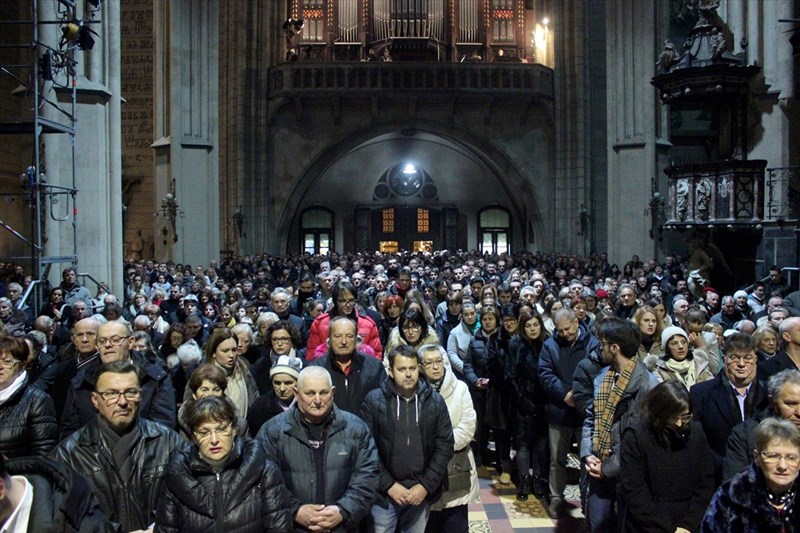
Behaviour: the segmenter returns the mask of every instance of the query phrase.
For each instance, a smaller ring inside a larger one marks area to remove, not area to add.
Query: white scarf
[[[0,391],[0,405],[2,405],[10,399],[12,395],[20,389],[25,384],[27,377],[27,373],[24,369],[5,390]]]

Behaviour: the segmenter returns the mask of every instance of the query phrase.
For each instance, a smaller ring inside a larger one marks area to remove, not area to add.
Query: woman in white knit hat
[[[709,367],[709,361],[707,351],[697,348],[692,348],[687,334],[683,329],[676,326],[672,326],[664,329],[661,335],[661,345],[664,352],[663,356],[659,358],[647,357],[645,361],[646,366],[652,371],[663,381],[678,380],[689,390],[694,384],[713,379],[714,375]]]

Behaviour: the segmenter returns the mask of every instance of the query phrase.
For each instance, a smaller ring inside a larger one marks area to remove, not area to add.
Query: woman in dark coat
[[[713,463],[707,440],[700,423],[692,421],[690,398],[687,389],[678,381],[670,380],[656,386],[645,396],[643,419],[623,431],[621,450],[621,471],[620,475],[621,513],[625,531],[642,532],[684,533],[698,531],[704,513],[712,494],[714,482]]]
[[[208,396],[193,403],[186,418],[195,442],[190,448],[174,454],[168,467],[163,490],[157,513],[155,531],[162,532],[188,533],[212,531],[235,531],[239,533],[283,532],[292,531],[293,523],[289,505],[289,495],[277,466],[268,460],[261,446],[252,439],[238,437],[234,428],[236,423],[236,409],[232,402],[224,397]]]
[[[22,338],[0,337],[0,453],[8,458],[48,455],[57,443],[58,432],[53,401],[48,394],[29,385],[25,364],[29,355],[28,345]]]
[[[510,437],[513,433],[513,422],[510,390],[506,377],[506,362],[509,357],[509,344],[512,337],[516,334],[518,327],[518,306],[514,304],[507,304],[502,306],[500,313],[502,325],[496,333],[491,336],[487,344],[487,373],[489,378],[487,394],[486,424],[492,428],[496,449],[496,467],[500,475],[499,479],[500,483],[507,484],[511,483],[510,470]]]
[[[793,533],[800,531],[798,516],[800,510],[797,495],[797,477],[800,470],[800,430],[791,421],[774,418],[766,418],[758,426],[755,433],[755,462],[722,485],[715,494],[705,514],[700,531],[705,533],[728,532],[754,533],[767,532]]]
[[[496,332],[500,321],[500,316],[495,307],[485,306],[480,309],[480,327],[470,341],[467,356],[464,362],[464,371],[477,415],[477,425],[473,447],[473,452],[477,465],[481,465],[486,452],[489,439],[489,428],[485,422],[487,388],[489,381],[486,363],[488,355],[487,350],[487,344],[491,335]]]
[[[530,492],[541,498],[548,494],[549,460],[548,425],[544,419],[547,397],[538,380],[538,368],[539,354],[544,342],[548,337],[541,316],[534,311],[534,314],[522,311],[519,318],[518,333],[509,341],[509,357],[506,363],[506,379],[510,386],[512,402],[515,407],[515,435],[516,463],[519,474],[519,480],[517,484],[517,500],[526,501]],[[528,473],[533,466],[533,477]]]

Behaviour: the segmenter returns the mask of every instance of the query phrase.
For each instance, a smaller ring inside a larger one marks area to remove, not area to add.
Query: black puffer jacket
[[[186,447],[185,441],[174,431],[162,425],[139,417],[137,423],[141,436],[131,452],[131,456],[135,463],[127,483],[121,479],[110,449],[101,436],[98,422],[96,418],[61,442],[52,454],[55,459],[65,462],[89,481],[99,501],[101,509],[112,521],[121,525],[121,530],[125,532],[148,528],[155,520],[155,515],[163,479],[172,452]]]
[[[509,352],[505,367],[506,381],[509,385],[512,400],[517,411],[525,415],[544,415],[544,409],[547,399],[546,393],[538,380],[538,369],[539,355],[542,345],[542,341],[528,341],[518,336],[513,336],[509,342]]]
[[[341,508],[344,521],[336,531],[357,531],[360,521],[369,514],[377,486],[379,464],[374,441],[366,424],[354,415],[334,406],[326,434],[323,465],[317,464],[315,451],[309,443],[309,436],[302,422],[300,410],[294,405],[287,411],[271,419],[259,431],[257,439],[264,447],[269,458],[278,464],[290,493],[293,517],[301,505],[311,503],[335,504]],[[316,496],[319,482],[324,482],[325,502],[319,502]],[[324,474],[324,479],[320,479],[319,472]]]
[[[444,399],[421,379],[418,385],[416,395],[418,417],[417,422],[421,436],[425,470],[419,477],[419,483],[427,490],[427,502],[435,502],[441,494],[442,484],[447,474],[447,467],[454,450],[454,439],[451,420]],[[365,399],[361,417],[375,436],[380,462],[380,467],[377,504],[385,508],[388,504],[388,491],[396,481],[393,475],[386,466],[393,464],[392,449],[395,441],[396,419],[395,412],[398,408],[399,397],[392,380],[387,380],[380,389],[372,390]]]
[[[465,377],[472,391],[475,392],[475,384],[479,378],[484,378],[488,377],[487,362],[488,356],[487,345],[489,337],[483,330],[479,328],[471,340],[467,352],[467,356],[464,362],[465,373]]]
[[[292,532],[292,517],[290,511],[288,494],[281,475],[274,463],[266,459],[266,454],[258,443],[248,438],[237,438],[223,469],[217,474],[208,462],[201,458],[196,445],[174,454],[169,464],[157,513],[155,531],[183,533],[206,532],[233,533]]]
[[[9,460],[6,464],[8,474],[14,476],[24,476],[33,488],[33,501],[27,529],[28,533],[113,533],[117,531],[113,524],[101,512],[91,487],[85,479],[65,465],[47,457],[29,457]]]
[[[44,456],[50,453],[57,443],[58,432],[53,401],[46,393],[29,385],[26,379],[22,386],[4,403],[0,407],[0,453],[9,458],[28,456]]]

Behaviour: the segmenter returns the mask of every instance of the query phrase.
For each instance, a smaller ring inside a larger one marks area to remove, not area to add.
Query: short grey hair
[[[778,397],[782,389],[786,384],[790,384],[800,386],[800,372],[796,369],[786,369],[769,377],[767,385],[768,394],[773,400]]]

